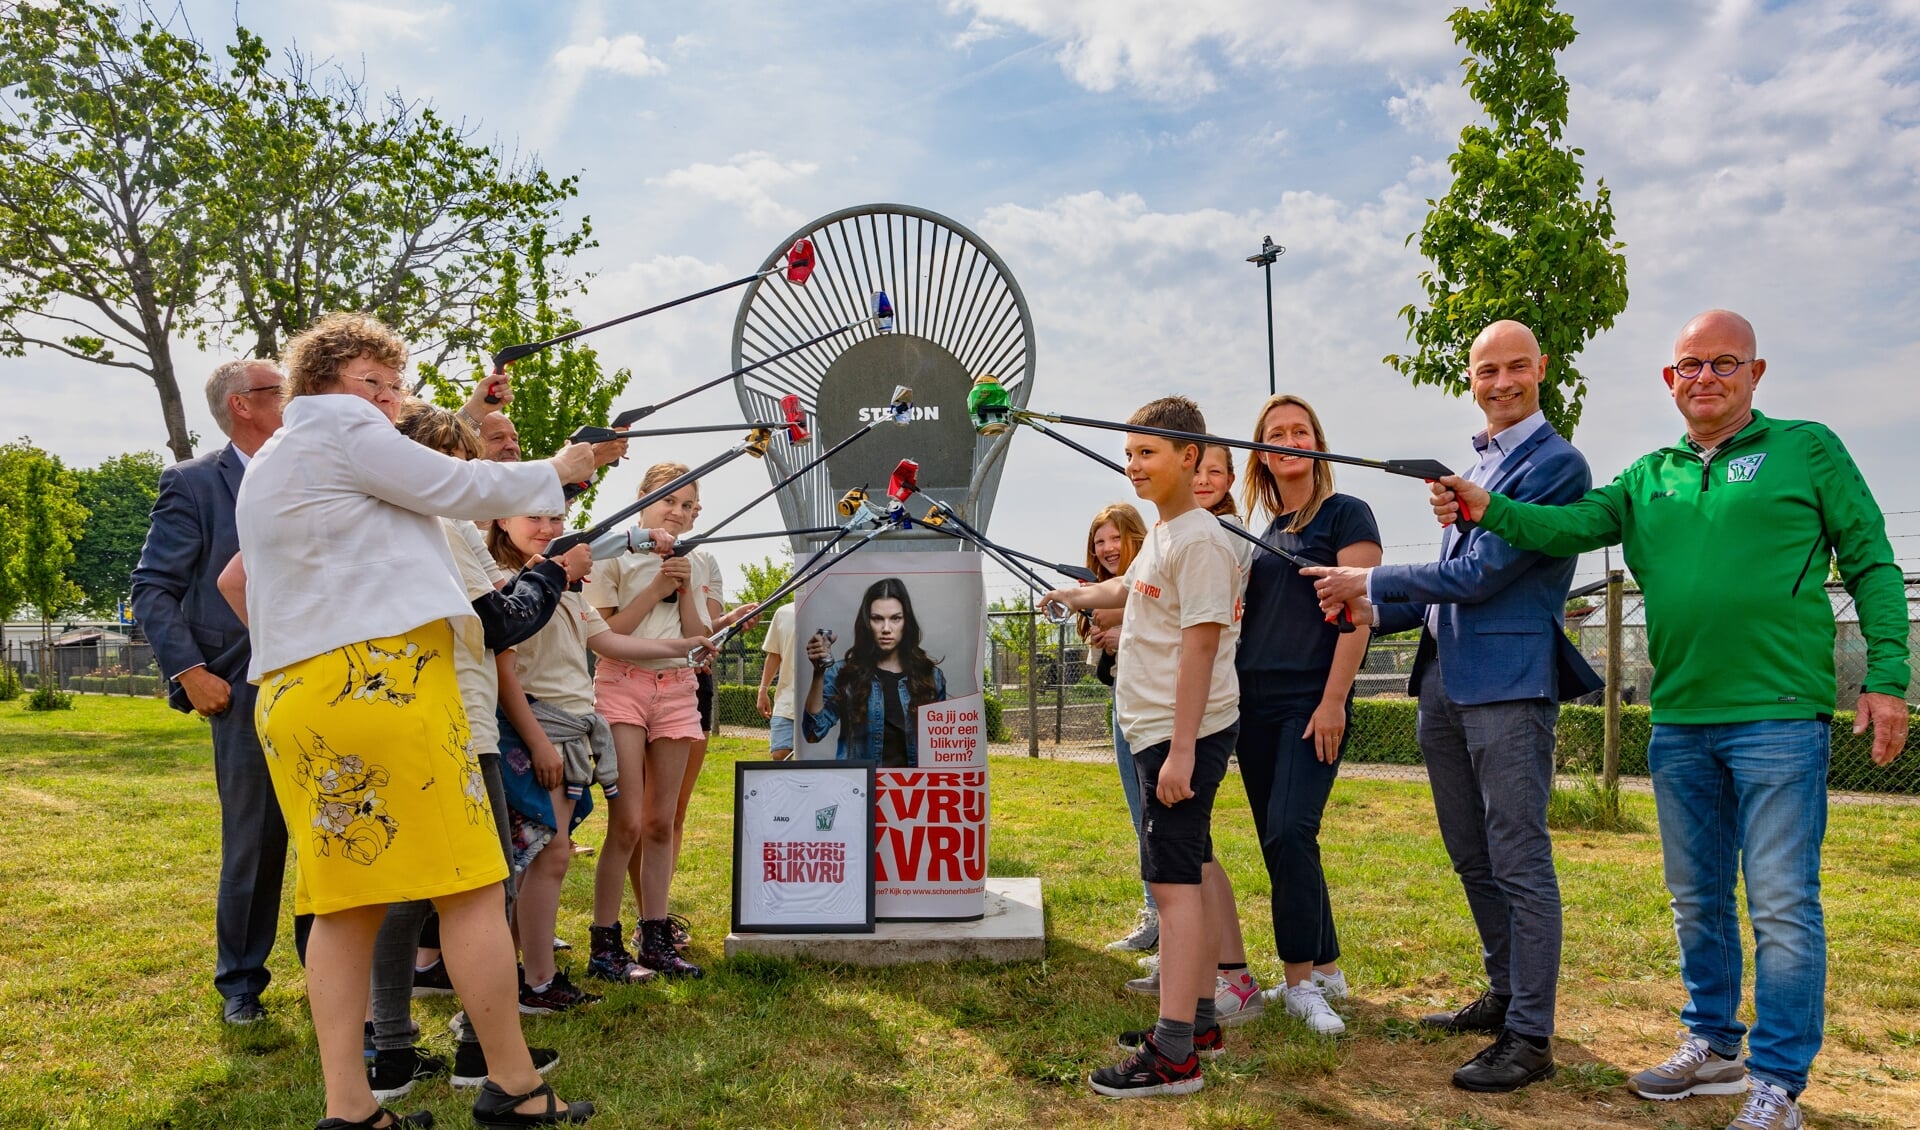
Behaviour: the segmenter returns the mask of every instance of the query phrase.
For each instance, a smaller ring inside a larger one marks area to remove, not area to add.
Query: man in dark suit
[[[255,688],[245,680],[250,654],[247,631],[216,587],[217,575],[238,550],[233,512],[245,465],[281,423],[282,375],[267,362],[233,361],[219,366],[206,384],[209,409],[231,443],[163,470],[146,542],[132,578],[132,606],[170,683],[169,700],[175,709],[207,717],[212,727],[216,781],[222,813],[222,862],[216,911],[217,960],[214,983],[224,999],[224,1020],[231,1024],[251,1024],[266,1016],[259,997],[271,978],[265,965],[276,937],[288,839],[254,725]]]
[[[1601,683],[1563,633],[1563,612],[1576,560],[1519,551],[1481,529],[1455,527],[1444,534],[1440,560],[1431,564],[1302,570],[1320,576],[1316,590],[1328,607],[1365,598],[1374,602],[1375,634],[1423,628],[1408,691],[1419,699],[1418,732],[1443,840],[1461,881],[1480,937],[1489,990],[1462,1010],[1422,1018],[1431,1027],[1498,1034],[1497,1040],[1453,1074],[1454,1085],[1477,1091],[1512,1091],[1553,1073],[1550,1047],[1562,937],[1562,907],[1546,821],[1559,702],[1593,691]],[[1528,326],[1503,320],[1484,329],[1468,355],[1471,389],[1488,425],[1473,441],[1478,459],[1468,477],[1521,500],[1564,504],[1580,497],[1591,485],[1586,459],[1548,425],[1538,403],[1547,360]]]

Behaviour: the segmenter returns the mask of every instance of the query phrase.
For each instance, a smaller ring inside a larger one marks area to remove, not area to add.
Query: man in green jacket
[[[1834,622],[1824,583],[1831,558],[1856,602],[1869,656],[1854,732],[1874,728],[1873,760],[1887,765],[1904,747],[1908,726],[1908,624],[1904,582],[1870,490],[1839,438],[1818,422],[1770,419],[1752,409],[1753,392],[1767,368],[1746,318],[1712,309],[1684,326],[1664,377],[1688,430],[1682,441],[1641,458],[1610,483],[1565,506],[1518,504],[1456,476],[1434,484],[1434,511],[1444,525],[1458,517],[1476,521],[1517,548],[1566,556],[1618,543],[1644,594],[1654,675],[1649,760],[1688,1003],[1681,1016],[1690,1034],[1670,1060],[1632,1077],[1631,1089],[1651,1100],[1748,1091],[1746,1105],[1728,1130],[1790,1130],[1804,1125],[1796,1101],[1823,1036],[1826,950],[1818,867],[1826,823],[1830,720],[1835,708]],[[1743,869],[1756,938],[1754,1025],[1739,1022],[1743,957],[1733,887]]]

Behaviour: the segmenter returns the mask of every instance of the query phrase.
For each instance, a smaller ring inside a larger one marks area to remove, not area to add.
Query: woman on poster
[[[918,767],[916,714],[921,707],[947,699],[947,681],[941,669],[922,649],[922,633],[903,580],[888,576],[867,588],[854,623],[854,642],[843,660],[832,661],[830,632],[817,632],[806,646],[813,670],[805,705],[803,729],[807,742],[820,742],[839,725],[836,759],[862,758],[876,760],[885,768]]]

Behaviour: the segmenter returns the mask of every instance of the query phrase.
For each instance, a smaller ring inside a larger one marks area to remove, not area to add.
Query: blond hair
[[[1278,484],[1260,452],[1249,452],[1242,491],[1249,518],[1258,508],[1276,519],[1284,513]],[[1285,532],[1299,533],[1311,522],[1326,499],[1334,493],[1334,478],[1331,464],[1323,460],[1313,460],[1313,490],[1309,500],[1295,512]],[[1252,440],[1264,443],[1265,422],[1271,410],[1283,406],[1299,407],[1306,415],[1312,431],[1316,450],[1328,450],[1325,435],[1319,416],[1305,399],[1289,394],[1269,396],[1256,415]]]
[[[1207,510],[1215,516],[1230,516],[1239,517],[1230,486],[1222,492],[1221,497]],[[1199,461],[1204,461],[1207,455],[1216,450],[1222,453],[1227,472],[1230,477],[1235,474],[1233,464],[1233,451],[1226,444],[1210,443],[1203,446]]]
[[[1132,505],[1123,502],[1108,505],[1096,513],[1088,529],[1086,552],[1087,568],[1102,580],[1125,573],[1146,537],[1146,528],[1141,515]],[[1094,543],[1100,528],[1112,524],[1123,540],[1119,572],[1109,574],[1095,555]]]
[[[417,398],[410,398],[403,407],[396,422],[397,429],[404,435],[427,448],[452,457],[478,461],[484,458],[485,449],[476,429],[457,413]]]
[[[361,358],[368,358],[398,371],[406,365],[408,354],[406,343],[387,326],[367,313],[336,313],[325,316],[289,341],[283,351],[282,360],[288,379],[287,398],[341,391],[338,387],[342,371],[348,363]]]

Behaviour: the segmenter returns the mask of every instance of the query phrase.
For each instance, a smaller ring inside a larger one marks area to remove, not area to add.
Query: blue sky
[[[369,85],[423,99],[582,182],[578,211],[591,215],[601,244],[581,265],[598,276],[577,311],[589,321],[747,272],[803,221],[850,204],[894,200],[940,211],[973,228],[1004,256],[1029,298],[1039,335],[1034,406],[1069,410],[1097,391],[1118,407],[1171,391],[1195,396],[1218,431],[1242,434],[1265,389],[1264,313],[1258,274],[1242,261],[1269,232],[1289,249],[1275,272],[1281,384],[1319,406],[1336,448],[1461,461],[1478,417],[1470,403],[1411,388],[1378,361],[1404,345],[1396,310],[1417,296],[1418,255],[1402,245],[1446,183],[1444,160],[1470,114],[1442,4],[1403,0],[1328,5],[1297,0],[954,0],[931,4],[719,2],[697,5],[324,0],[298,5],[192,0],[183,8],[203,37],[228,35],[234,16],[266,38],[363,68]],[[1825,419],[1848,441],[1880,497],[1906,568],[1920,572],[1920,498],[1910,437],[1920,420],[1915,282],[1920,270],[1920,3],[1612,2],[1566,3],[1583,34],[1561,62],[1573,85],[1570,137],[1613,190],[1633,298],[1626,314],[1580,358],[1593,384],[1577,441],[1601,480],[1681,430],[1657,377],[1679,325],[1697,309],[1728,305],[1754,318],[1770,368],[1757,403],[1771,414]],[[32,356],[0,362],[11,435],[25,433],[76,463],[162,443],[156,401],[138,378]],[[1083,516],[1125,491],[1115,476],[1027,434],[1013,448],[993,531],[1004,540],[1063,559],[1075,555]],[[603,336],[602,360],[632,366],[645,400],[725,371],[734,301],[716,298]],[[1428,558],[1436,537],[1418,485],[1352,470],[1340,482],[1375,505],[1392,561]],[[706,484],[709,514],[765,486],[760,468],[738,464]],[[716,423],[738,412],[723,391],[686,413]],[[689,439],[647,452],[696,461],[716,447]],[[641,467],[629,463],[603,497],[627,497]],[[189,375],[211,365],[182,350]]]

